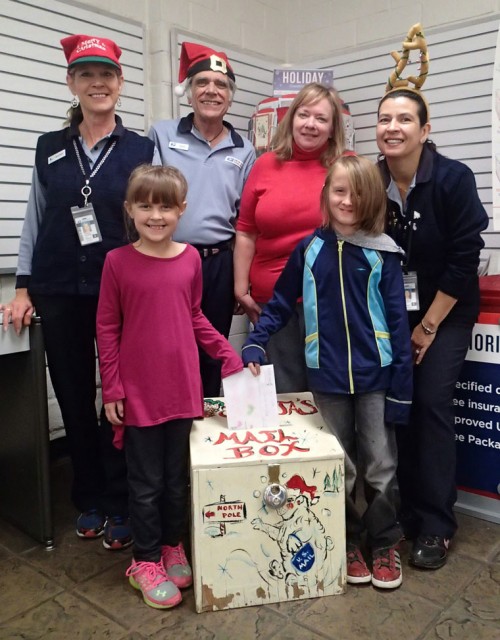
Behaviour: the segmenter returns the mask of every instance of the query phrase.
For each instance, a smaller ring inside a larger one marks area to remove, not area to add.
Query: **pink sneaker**
[[[161,561],[157,563],[144,561],[137,562],[133,560],[126,573],[130,583],[135,589],[141,590],[143,597],[145,603],[153,608],[164,609],[172,607],[180,603],[182,599],[181,593],[173,582],[168,579],[165,570]]]
[[[179,589],[188,588],[192,583],[192,571],[187,559],[182,542],[175,546],[163,545],[161,553],[163,566],[168,577]]]

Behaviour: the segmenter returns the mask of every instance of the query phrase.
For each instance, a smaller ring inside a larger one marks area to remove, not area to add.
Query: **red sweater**
[[[326,147],[313,152],[305,152],[295,145],[292,158],[288,161],[280,161],[274,152],[268,152],[258,158],[251,171],[243,192],[236,230],[257,235],[255,252],[250,271],[251,295],[259,303],[267,303],[270,299],[276,282],[293,250],[300,240],[322,224],[322,217],[320,209],[320,194],[326,177],[327,169],[321,165],[319,158]]]

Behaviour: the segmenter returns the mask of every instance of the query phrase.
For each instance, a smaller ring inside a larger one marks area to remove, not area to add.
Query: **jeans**
[[[397,461],[395,430],[394,426],[384,422],[385,390],[368,393],[350,395],[340,394],[329,394],[314,392],[314,399],[329,429],[337,437],[345,455],[346,533],[348,543],[359,544],[362,533],[366,529],[368,545],[375,551],[395,545],[403,536],[397,521],[394,490]],[[358,470],[363,481],[367,508],[362,516],[356,505],[356,485],[358,477]]]
[[[166,422],[156,426],[140,427],[127,426],[125,430],[125,448],[128,472],[130,521],[134,540],[133,556],[136,561],[146,561],[159,562],[161,555],[161,545],[176,546],[186,533],[188,518],[188,498],[189,438],[193,419],[179,419]]]
[[[432,344],[421,363],[414,368],[414,394],[410,424],[399,428],[397,437],[399,461],[398,478],[401,500],[401,516],[403,521],[419,535],[437,535],[451,539],[458,525],[452,509],[456,499],[456,449],[453,400],[456,383],[466,355],[473,327],[446,325],[440,327]]]

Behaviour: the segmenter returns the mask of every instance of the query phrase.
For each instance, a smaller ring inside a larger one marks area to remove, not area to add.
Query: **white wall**
[[[394,37],[396,44],[414,22],[421,22],[427,30],[448,25],[459,26],[461,22],[487,18],[500,11],[500,0],[367,0],[143,0],[85,0],[79,3],[144,23],[150,36],[149,53],[159,56],[169,53],[169,31],[174,26],[234,45],[243,49],[285,62],[301,63],[323,57],[340,50],[368,45]],[[164,82],[170,82],[170,66],[166,61]]]
[[[145,26],[148,63],[149,88],[147,100],[149,106],[148,121],[173,117],[172,100],[172,88],[177,82],[177,78],[172,78],[171,63],[172,51],[171,33],[174,28],[189,32],[212,43],[216,43],[275,60],[277,65],[286,61],[286,45],[288,0],[145,0],[141,3],[134,0],[86,0],[80,4],[86,7],[95,7],[97,11],[116,13],[126,18],[142,22]]]
[[[491,17],[500,11],[500,0],[494,0],[398,0],[276,0],[275,4],[286,8],[288,19],[287,41],[288,47],[287,62],[299,62],[313,61],[343,50],[370,45],[390,39],[397,45],[413,24],[420,22],[427,31],[449,25],[456,27],[463,22]]]

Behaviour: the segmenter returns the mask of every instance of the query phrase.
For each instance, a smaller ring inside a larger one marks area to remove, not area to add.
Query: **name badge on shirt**
[[[189,151],[189,144],[171,141],[169,143],[169,148],[183,150],[187,151],[188,149]]]
[[[418,311],[420,307],[419,306],[419,298],[418,289],[417,272],[408,272],[407,274],[403,274],[404,289],[405,293],[406,307],[407,311]]]
[[[49,165],[66,156],[66,151],[67,150],[63,149],[58,152],[52,155],[48,158],[48,163]]]
[[[235,157],[230,156],[226,156],[225,159],[226,162],[229,162],[233,164],[239,168],[240,170],[243,166],[243,162],[239,159]]]
[[[101,242],[102,238],[101,234],[93,207],[94,206],[90,203],[82,207],[77,206],[71,207],[71,211],[80,242],[81,246],[85,246],[91,244]]]

